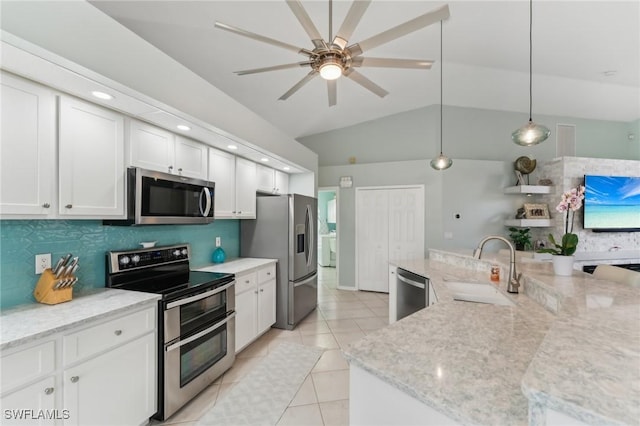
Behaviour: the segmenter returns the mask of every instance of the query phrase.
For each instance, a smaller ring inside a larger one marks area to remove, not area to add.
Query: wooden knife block
[[[68,287],[56,289],[53,288],[57,281],[51,269],[46,269],[41,275],[33,294],[36,300],[41,303],[52,305],[68,301],[72,299],[72,291],[73,287]]]

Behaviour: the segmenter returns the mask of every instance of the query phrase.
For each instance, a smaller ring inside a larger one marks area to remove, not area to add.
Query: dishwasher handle
[[[424,283],[419,282],[412,280],[409,279],[403,276],[402,274],[398,273],[397,276],[398,280],[399,280],[407,284],[411,285],[420,289],[425,289],[426,287],[426,282]]]

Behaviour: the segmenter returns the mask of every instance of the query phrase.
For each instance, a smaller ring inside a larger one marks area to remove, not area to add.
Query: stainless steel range
[[[163,420],[169,417],[231,367],[235,359],[235,282],[233,274],[189,271],[190,247],[187,243],[170,246],[158,247],[137,250],[111,251],[107,253],[107,287],[161,294],[163,298],[159,301],[158,330],[158,411],[154,417]]]

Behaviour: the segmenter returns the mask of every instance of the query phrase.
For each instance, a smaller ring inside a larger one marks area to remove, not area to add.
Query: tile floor
[[[271,329],[257,340],[238,354],[233,367],[192,401],[163,423],[155,422],[151,424],[192,426],[205,413],[236,383],[240,381],[248,372],[282,341],[287,341],[325,348],[325,351],[278,422],[278,426],[293,425],[320,425],[333,426],[348,425],[349,395],[349,384],[348,365],[340,350],[350,342],[388,324],[388,295],[380,293],[345,291],[336,289],[335,269],[319,267],[319,293],[318,308],[302,321],[294,331]]]

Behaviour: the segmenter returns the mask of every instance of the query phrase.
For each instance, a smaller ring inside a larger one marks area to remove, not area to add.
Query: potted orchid
[[[549,241],[553,247],[541,249],[538,252],[545,253],[549,253],[553,255],[554,269],[557,275],[571,275],[573,268],[573,255],[576,251],[579,240],[577,235],[573,233],[573,229],[575,212],[581,208],[585,190],[584,186],[580,185],[562,194],[561,202],[556,206],[556,210],[564,215],[564,233],[559,244],[555,239],[552,234],[549,234]]]

